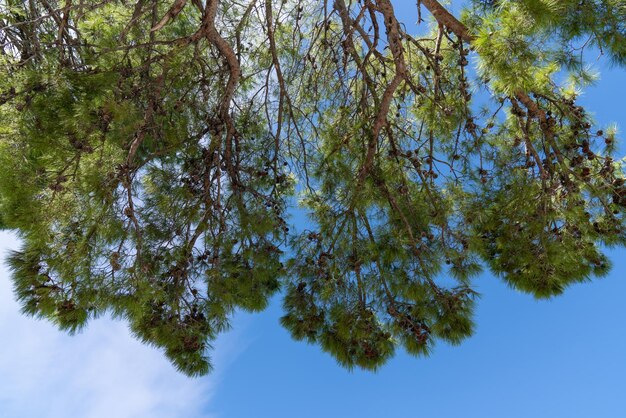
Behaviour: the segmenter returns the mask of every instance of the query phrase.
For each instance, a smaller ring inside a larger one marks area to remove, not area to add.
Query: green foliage
[[[569,1],[543,0],[476,1],[462,13],[462,22],[438,10],[439,24],[425,26],[418,37],[404,31],[387,0],[369,2],[269,0],[175,3],[163,1],[58,3],[11,0],[0,6],[0,228],[18,231],[24,246],[9,257],[15,291],[25,313],[49,319],[66,331],[78,332],[89,320],[107,312],[127,320],[137,338],[162,349],[180,371],[198,376],[211,370],[208,354],[213,339],[227,328],[234,310],[260,311],[281,290],[285,314],[280,321],[296,339],[317,344],[344,366],[376,370],[401,346],[414,355],[428,355],[438,339],[457,345],[473,333],[472,313],[477,296],[471,280],[486,267],[511,286],[540,298],[557,296],[570,285],[606,274],[611,265],[602,248],[625,244],[626,185],[622,162],[615,157],[616,128],[595,126],[587,111],[576,103],[577,94],[595,79],[580,50],[590,44],[602,49],[618,66],[626,63],[625,6],[620,0]],[[290,230],[287,219],[295,200],[311,221]],[[432,12],[443,6],[431,0],[422,3]]]

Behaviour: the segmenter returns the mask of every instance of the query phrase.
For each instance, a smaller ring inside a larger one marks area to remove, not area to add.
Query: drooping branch
[[[157,31],[164,27],[170,20],[175,18],[184,8],[188,0],[176,0],[169,10],[157,24],[151,28],[151,31]]]
[[[420,0],[419,4],[423,4],[430,12],[437,21],[449,29],[460,38],[465,41],[470,42],[474,39],[466,26],[462,23],[436,0]]]

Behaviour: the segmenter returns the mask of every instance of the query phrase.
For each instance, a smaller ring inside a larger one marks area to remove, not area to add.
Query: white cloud
[[[91,322],[85,331],[75,336],[66,335],[47,322],[22,315],[13,297],[8,271],[3,263],[0,273],[0,417],[22,418],[31,417],[60,418],[74,417],[85,418],[127,418],[209,417],[210,402],[221,374],[227,366],[245,347],[235,333],[226,334],[216,342],[213,356],[215,369],[210,376],[196,379],[189,378],[177,372],[160,351],[142,344],[131,336],[123,322],[103,319]],[[7,250],[17,247],[18,243],[13,236],[0,231],[0,257],[4,260]]]

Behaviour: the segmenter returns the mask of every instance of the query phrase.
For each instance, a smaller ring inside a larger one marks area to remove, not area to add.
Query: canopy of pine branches
[[[611,265],[602,248],[625,243],[626,188],[622,163],[615,155],[615,127],[597,127],[576,98],[595,77],[587,71],[586,50],[600,51],[618,66],[626,63],[626,4],[620,0],[476,0],[457,12],[436,0],[418,0],[414,16],[398,16],[389,0],[0,0],[0,227],[18,231],[24,246],[10,256],[15,291],[26,313],[48,318],[72,333],[106,311],[127,319],[136,337],[161,348],[180,370],[193,376],[210,371],[210,342],[227,327],[234,310],[262,311],[276,292],[283,293],[284,325],[296,339],[318,344],[346,367],[377,368],[390,358],[399,344],[415,355],[428,354],[437,338],[457,344],[472,333],[473,278],[486,268],[514,287],[540,298],[561,294],[569,285],[606,274]],[[288,229],[295,211],[309,215],[309,221]]]

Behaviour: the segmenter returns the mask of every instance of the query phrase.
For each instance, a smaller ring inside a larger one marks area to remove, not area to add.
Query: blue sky
[[[523,418],[621,418],[626,417],[626,296],[626,250],[620,249],[610,252],[615,267],[608,277],[570,288],[562,297],[542,302],[508,288],[500,280],[485,273],[476,279],[476,288],[482,294],[476,313],[477,330],[474,336],[458,347],[439,344],[430,358],[414,358],[401,352],[377,373],[344,370],[317,347],[293,341],[278,322],[281,311],[278,297],[267,311],[257,315],[240,314],[235,318],[233,330],[218,339],[213,354],[216,371],[209,376],[193,379],[178,374],[158,350],[142,345],[129,336],[125,324],[105,319],[92,322],[86,331],[72,338],[56,330],[51,324],[22,316],[12,297],[6,267],[0,269],[0,418],[44,417],[115,418],[151,417],[290,418],[355,417]],[[607,68],[601,59],[597,65],[603,74],[600,81],[583,95],[582,102],[595,112],[600,126],[615,122],[626,128],[626,70]],[[399,15],[413,19],[415,1],[396,1]],[[0,254],[19,245],[9,233],[0,233]]]

